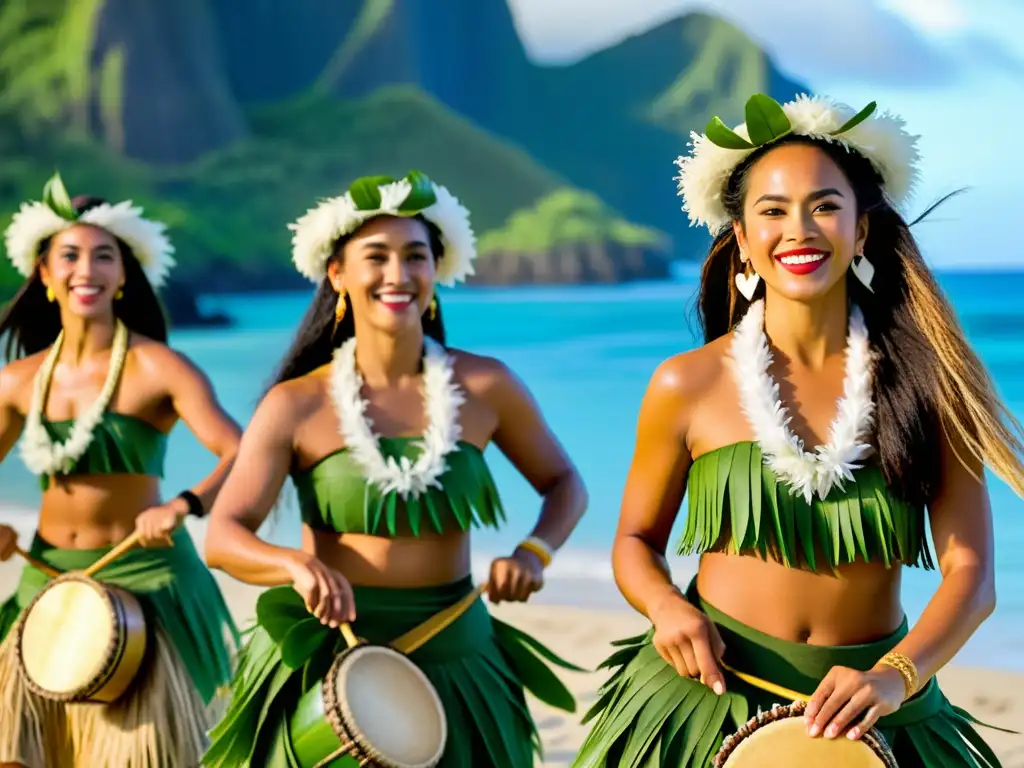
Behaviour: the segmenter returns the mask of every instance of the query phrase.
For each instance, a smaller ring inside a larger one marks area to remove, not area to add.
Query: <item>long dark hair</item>
[[[857,279],[847,280],[848,298],[862,308],[873,347],[878,351],[872,394],[876,404],[876,445],[881,471],[895,492],[912,503],[929,504],[941,485],[941,437],[944,429],[962,443],[978,462],[986,464],[1019,494],[1024,495],[1022,428],[1000,399],[984,367],[968,343],[951,306],[925,262],[910,229],[952,195],[945,196],[908,225],[885,196],[881,176],[865,157],[834,142],[792,135],[753,152],[731,173],[722,200],[731,219],[741,222],[749,170],[766,153],[785,143],[808,143],[826,153],[845,174],[855,192],[858,214],[868,214],[869,228],[863,254],[875,268],[871,293]],[[743,316],[750,304],[737,290],[733,278],[743,269],[735,236],[731,225],[714,239],[702,273],[697,305],[706,342],[727,334]],[[764,298],[763,279],[750,301]]]
[[[55,341],[61,329],[60,311],[57,304],[49,301],[40,274],[40,266],[48,253],[52,238],[40,242],[35,269],[0,314],[0,338],[6,336],[5,357],[9,361],[44,350]],[[130,330],[164,343],[168,340],[168,324],[164,308],[131,248],[122,240],[115,237],[122,259],[125,276],[123,296],[114,302],[114,313]],[[73,208],[80,214],[105,203],[104,199],[92,196],[77,196],[72,201]]]
[[[303,376],[330,362],[334,350],[355,334],[354,320],[350,301],[347,296],[345,300],[347,309],[341,322],[335,327],[335,317],[338,295],[326,276],[319,286],[312,302],[301,322],[292,342],[273,377],[271,386]],[[422,318],[424,334],[445,345],[446,338],[440,301],[435,294],[436,310],[432,318],[429,310]],[[431,251],[436,261],[444,257],[444,249],[439,228],[421,215],[412,217],[422,222],[428,230]],[[333,249],[331,260],[342,258],[343,250],[347,242],[358,233],[359,229],[338,239]]]

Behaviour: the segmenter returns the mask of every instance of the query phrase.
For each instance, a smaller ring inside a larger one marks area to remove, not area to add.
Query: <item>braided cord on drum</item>
[[[783,720],[802,716],[808,703],[802,701],[798,701],[788,705],[776,705],[770,710],[760,712],[741,726],[736,732],[726,737],[720,749],[713,759],[713,768],[727,768],[729,758],[738,745],[759,729],[771,723]],[[872,728],[860,738],[881,761],[886,768],[899,768],[884,738],[876,729]]]
[[[323,768],[336,759],[344,756],[349,753],[354,745],[351,741],[345,741],[338,749],[326,756],[315,764],[314,764],[313,768]],[[362,761],[359,765],[363,765]]]

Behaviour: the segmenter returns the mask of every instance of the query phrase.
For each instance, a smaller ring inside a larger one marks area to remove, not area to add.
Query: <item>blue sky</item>
[[[1024,3],[1014,0],[817,0],[703,0],[510,0],[521,36],[535,60],[554,64],[573,60],[688,11],[707,10],[730,20],[764,47],[782,69],[817,92],[827,94],[858,108],[871,100],[907,119],[908,129],[921,136],[922,182],[910,213],[915,214],[937,197],[959,187],[969,186],[968,193],[948,202],[916,232],[930,262],[944,266],[1024,266],[1024,249],[1017,228],[1024,199],[1024,43],[1019,35],[1024,26]]]

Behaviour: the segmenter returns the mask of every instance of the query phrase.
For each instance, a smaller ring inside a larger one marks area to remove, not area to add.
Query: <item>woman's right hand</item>
[[[704,613],[690,603],[679,592],[674,592],[659,603],[650,617],[655,629],[653,643],[660,656],[682,676],[699,679],[720,695],[725,692],[725,679],[719,665],[725,646],[715,625]]]
[[[351,622],[356,619],[354,595],[350,584],[342,574],[330,568],[313,555],[302,551],[297,551],[294,556],[287,559],[285,567],[291,578],[293,588],[301,595],[308,610],[324,624],[336,629],[342,622]]]
[[[10,525],[0,524],[0,562],[6,561],[14,555],[17,544],[17,533]]]

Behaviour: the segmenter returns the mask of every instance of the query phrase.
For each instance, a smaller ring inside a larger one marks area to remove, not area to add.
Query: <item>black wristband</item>
[[[186,501],[188,508],[188,515],[203,518],[206,514],[201,501],[198,496],[188,489],[178,494],[178,497]]]

